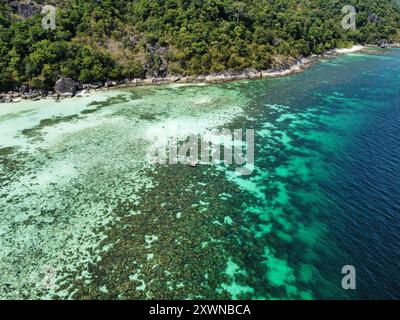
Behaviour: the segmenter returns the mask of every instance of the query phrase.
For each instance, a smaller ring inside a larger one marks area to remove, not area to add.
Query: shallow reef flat
[[[0,162],[1,166],[0,193],[0,298],[49,298],[56,297],[69,298],[79,294],[76,288],[83,284],[90,287],[95,276],[89,269],[90,263],[97,263],[110,248],[121,245],[122,238],[107,233],[108,229],[127,217],[146,216],[137,207],[146,192],[154,188],[157,177],[154,173],[155,167],[147,161],[146,155],[155,143],[161,144],[156,138],[164,135],[165,131],[186,138],[185,133],[200,133],[221,125],[241,112],[241,107],[245,100],[233,90],[199,86],[169,86],[157,88],[140,88],[133,90],[104,92],[89,97],[69,99],[56,103],[47,100],[8,105],[0,107]],[[134,241],[129,246],[138,249],[138,261],[131,260],[133,266],[140,261],[140,247],[147,245],[147,238],[158,232],[137,227]],[[128,275],[134,284],[139,273],[138,269]],[[124,261],[114,260],[115,268]],[[54,279],[47,279],[49,269]],[[43,284],[51,281],[50,289]],[[107,246],[102,244],[108,238]],[[145,225],[146,217],[141,223]]]
[[[311,184],[294,191],[289,179],[301,184],[314,178],[318,171],[310,168],[324,165],[317,151],[299,149],[294,142],[297,138],[312,142],[311,130],[317,127],[321,116],[315,107],[298,114],[290,112],[288,106],[276,104],[258,104],[255,111],[250,81],[216,86],[171,86],[108,92],[78,100],[64,100],[49,110],[50,106],[42,107],[40,102],[3,115],[2,128],[7,138],[2,141],[1,158],[5,172],[0,193],[2,242],[2,296],[9,298],[140,299],[210,299],[240,299],[313,298],[313,292],[305,288],[317,276],[321,276],[314,266],[320,259],[316,245],[324,228],[313,214],[305,214],[301,210],[316,204],[321,199],[307,200],[319,190]],[[168,142],[168,137],[175,136],[182,142],[191,134],[206,135],[211,129],[257,128],[256,147],[259,160],[251,177],[239,177],[225,166],[154,165],[148,162],[146,155]]]

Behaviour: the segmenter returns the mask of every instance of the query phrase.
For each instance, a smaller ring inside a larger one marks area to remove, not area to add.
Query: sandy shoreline
[[[207,75],[191,76],[187,76],[183,77],[175,76],[163,78],[145,79],[142,80],[136,79],[127,84],[119,85],[112,88],[128,87],[144,85],[151,85],[175,83],[211,83],[226,82],[240,80],[262,78],[286,76],[296,73],[301,72],[312,64],[320,60],[320,59],[334,57],[339,54],[344,54],[356,52],[366,48],[366,47],[360,45],[356,45],[348,49],[337,49],[331,50],[319,55],[314,55],[296,60],[289,68],[279,70],[273,69],[257,71],[256,70],[248,69],[237,72],[233,71],[229,71]],[[108,88],[102,88],[97,90],[103,90]]]
[[[74,97],[79,97],[88,96],[92,93],[96,92],[143,86],[175,84],[212,84],[244,80],[279,77],[286,76],[302,72],[322,59],[335,58],[337,55],[353,53],[373,46],[354,45],[350,48],[338,49],[330,50],[322,54],[316,55],[312,55],[306,58],[300,58],[287,68],[278,70],[276,69],[262,70],[260,71],[249,69],[237,72],[233,71],[229,71],[207,75],[191,76],[171,76],[163,78],[141,79],[132,79],[125,83],[108,86],[103,86],[99,88],[78,91]],[[6,97],[4,102],[0,100],[0,103],[16,103],[33,99],[24,99],[20,96],[14,96],[18,93],[2,93]],[[68,98],[68,96],[60,97],[53,93],[46,96],[36,97],[35,100],[48,99],[53,99],[58,102],[61,99]],[[389,47],[399,47],[399,44],[394,44]]]
[[[335,49],[335,52],[339,54],[344,54],[356,52],[361,50],[365,48],[365,46],[360,45],[356,45],[351,48]]]

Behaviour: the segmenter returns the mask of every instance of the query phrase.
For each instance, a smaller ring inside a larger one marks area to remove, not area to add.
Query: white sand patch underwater
[[[50,298],[56,295],[65,298],[71,297],[70,282],[75,279],[90,282],[91,276],[87,266],[89,262],[96,262],[101,251],[107,249],[99,245],[105,236],[100,230],[114,221],[113,211],[121,201],[140,201],[140,195],[154,185],[147,173],[154,168],[146,159],[146,153],[166,142],[161,138],[175,133],[182,140],[190,134],[201,134],[228,122],[241,112],[245,99],[233,90],[216,86],[168,86],[158,88],[139,88],[131,90],[102,92],[86,97],[62,100],[59,104],[49,100],[0,105],[0,298]],[[133,215],[138,212],[126,212]]]

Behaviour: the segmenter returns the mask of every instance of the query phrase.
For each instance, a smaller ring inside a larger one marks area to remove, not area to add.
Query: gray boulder
[[[96,81],[98,82],[94,82],[90,84],[89,83],[89,88],[92,89],[98,89],[104,86],[104,83],[100,81]]]
[[[29,1],[8,1],[13,12],[25,19],[29,18],[36,14],[40,12],[41,9],[39,5],[32,3]]]
[[[118,85],[118,82],[116,81],[111,81],[109,80],[104,83],[106,84],[104,84],[106,88],[113,87]]]
[[[61,77],[56,83],[54,89],[55,92],[60,95],[65,96],[72,96],[74,95],[76,91],[78,86],[76,82],[73,79],[69,78]]]
[[[167,56],[169,49],[168,45],[163,45],[157,44],[149,44],[150,58],[149,64],[147,67],[147,72],[146,76],[148,79],[155,78],[165,78],[167,75],[168,67],[168,63]]]
[[[380,46],[382,48],[387,48],[389,45],[387,40],[383,39],[378,41],[378,46]]]

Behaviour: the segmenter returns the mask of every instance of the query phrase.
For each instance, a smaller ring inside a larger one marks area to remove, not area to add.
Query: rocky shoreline
[[[79,83],[69,78],[65,78],[61,77],[57,82],[53,91],[49,91],[33,89],[28,88],[26,85],[22,85],[18,90],[5,93],[0,93],[0,103],[17,103],[26,100],[36,101],[48,98],[58,101],[61,99],[71,97],[80,97],[91,92],[96,91],[108,90],[111,88],[126,88],[139,86],[178,83],[186,84],[195,83],[218,83],[241,80],[285,76],[301,72],[320,60],[325,59],[333,58],[340,54],[345,53],[358,51],[364,48],[363,46],[354,46],[350,49],[339,49],[331,50],[319,55],[312,55],[306,58],[295,59],[292,63],[284,62],[281,67],[272,69],[259,71],[251,69],[240,71],[229,71],[207,75],[189,76],[169,76],[157,78],[133,79],[126,79],[118,81],[113,81],[97,82],[86,84]],[[400,44],[385,44],[384,48],[399,48]],[[369,45],[367,47],[382,47],[384,46]]]

